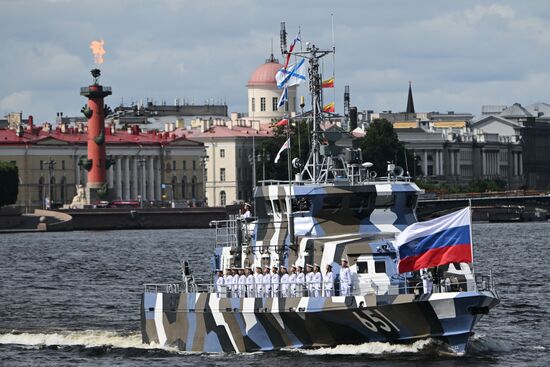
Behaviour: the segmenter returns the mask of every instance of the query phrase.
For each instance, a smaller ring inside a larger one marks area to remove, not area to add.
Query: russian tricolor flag
[[[399,272],[403,273],[448,264],[452,262],[461,262],[472,263],[472,256],[471,222],[470,207],[429,221],[415,223],[409,226],[396,237],[396,245],[399,255]]]

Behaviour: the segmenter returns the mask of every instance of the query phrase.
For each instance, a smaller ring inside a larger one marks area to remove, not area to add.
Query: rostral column
[[[101,73],[99,69],[92,69],[91,73],[93,77],[93,84],[87,87],[82,87],[80,94],[88,98],[87,104],[82,110],[83,114],[87,117],[88,121],[87,128],[87,151],[88,159],[84,167],[88,170],[88,178],[86,188],[86,195],[88,204],[94,204],[102,200],[107,200],[108,192],[106,181],[106,170],[110,164],[107,160],[105,142],[105,120],[104,98],[112,94],[111,87],[105,87],[99,84],[99,77]]]

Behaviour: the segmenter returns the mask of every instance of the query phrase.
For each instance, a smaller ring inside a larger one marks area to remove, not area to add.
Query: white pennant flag
[[[281,156],[282,152],[289,148],[290,144],[290,137],[283,145],[280,149],[275,158],[274,163],[278,163],[278,162],[280,158],[280,154]]]

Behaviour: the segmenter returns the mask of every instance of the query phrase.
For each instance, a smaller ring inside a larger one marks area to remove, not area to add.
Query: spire
[[[408,96],[407,104],[406,113],[409,113],[414,114],[415,112],[414,104],[413,99],[412,92],[411,81],[409,81],[409,85]]]

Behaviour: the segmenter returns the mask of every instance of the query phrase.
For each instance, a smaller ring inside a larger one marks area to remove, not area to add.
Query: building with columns
[[[127,200],[136,201],[140,199],[151,202],[177,200],[202,202],[204,198],[204,183],[199,159],[204,153],[204,144],[167,132],[143,132],[135,128],[127,131],[106,130],[105,142],[108,155],[113,163],[107,170],[107,183],[113,200]],[[12,162],[19,168],[20,184],[17,205],[29,209],[42,207],[45,197],[49,197],[52,202],[61,205],[70,203],[76,192],[76,184],[86,185],[87,172],[80,162],[87,155],[85,126],[72,127],[64,124],[53,129],[47,122],[43,127],[29,125],[25,128],[21,125],[15,129],[0,129],[0,160]]]
[[[238,118],[237,114],[232,114],[232,119],[228,120],[221,119],[209,120],[198,119],[192,122],[199,128],[184,130],[175,130],[180,134],[185,134],[189,139],[204,143],[207,159],[203,161],[205,170],[206,182],[205,188],[207,201],[209,206],[223,206],[239,202],[252,200],[254,181],[254,164],[262,164],[260,159],[265,159],[257,149],[261,140],[272,137],[272,132],[269,124],[260,124],[259,121],[242,118]]]
[[[513,138],[466,128],[457,131],[443,130],[426,130],[419,127],[413,128],[396,128],[399,140],[403,142],[405,146],[418,160],[421,172],[410,172],[411,175],[419,176],[455,184],[466,184],[473,179],[500,179],[505,181],[509,189],[516,189],[524,185],[522,159],[523,147],[519,138]]]

